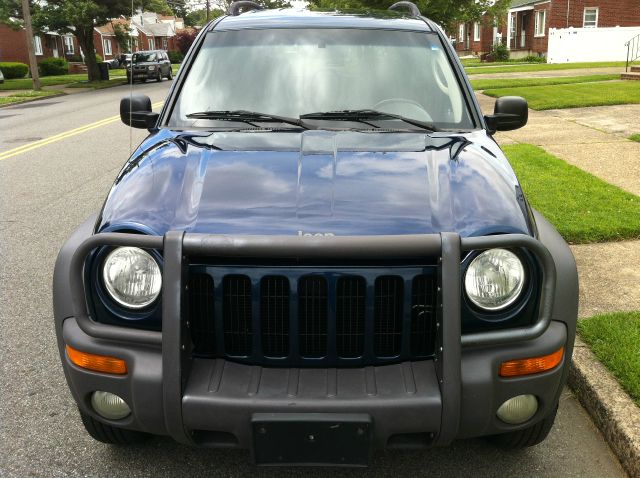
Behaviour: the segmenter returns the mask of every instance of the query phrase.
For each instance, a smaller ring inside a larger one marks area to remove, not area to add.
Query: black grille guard
[[[556,284],[556,270],[552,256],[542,243],[527,235],[515,234],[462,238],[454,233],[419,235],[311,237],[289,236],[231,236],[200,234],[169,231],[164,237],[119,233],[98,233],[85,240],[74,253],[70,266],[70,286],[73,311],[79,327],[90,337],[162,347],[163,401],[167,427],[173,438],[182,443],[191,443],[190,435],[184,428],[182,418],[182,393],[189,366],[191,341],[183,312],[188,256],[206,256],[211,258],[326,259],[399,259],[411,257],[438,257],[440,293],[438,321],[441,325],[437,330],[435,363],[442,396],[442,422],[437,444],[447,444],[455,438],[458,428],[461,386],[460,360],[462,347],[486,346],[530,340],[541,336],[550,325]],[[542,273],[541,302],[537,321],[530,326],[462,335],[460,320],[461,285],[460,268],[461,252],[490,249],[497,247],[522,247],[533,253],[539,261]],[[83,272],[85,261],[90,252],[102,246],[130,246],[164,251],[162,332],[127,328],[97,323],[89,317],[84,287]]]

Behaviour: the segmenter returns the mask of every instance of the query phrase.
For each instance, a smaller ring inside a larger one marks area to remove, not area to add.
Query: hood
[[[147,140],[120,172],[108,197],[97,225],[97,231],[135,229],[161,235],[170,230],[222,234],[302,235],[307,234],[360,235],[435,233],[447,231],[469,236],[503,232],[529,233],[517,180],[511,168],[495,143],[481,131],[463,135],[312,131],[298,132],[218,132],[211,134],[177,134],[165,130]]]

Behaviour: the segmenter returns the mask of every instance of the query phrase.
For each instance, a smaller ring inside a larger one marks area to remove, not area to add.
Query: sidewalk
[[[546,111],[529,110],[529,121],[526,127],[515,131],[497,133],[496,139],[500,144],[529,143],[542,147],[550,153],[608,182],[636,195],[640,196],[640,143],[629,141],[622,137],[579,124],[561,117],[565,115]],[[482,110],[486,113],[492,113],[495,99],[476,92]]]
[[[640,196],[640,144],[630,141],[619,135],[619,125],[629,121],[640,121],[633,111],[630,116],[621,116],[620,107],[601,107],[594,111],[587,111],[582,115],[577,111],[529,111],[529,124],[521,130],[498,133],[495,137],[499,144],[530,143],[541,147],[550,153],[614,185]],[[634,477],[640,477],[640,410],[584,343],[577,337],[569,381],[580,401],[588,411],[627,471]],[[580,286],[580,301],[579,318],[612,312],[640,310],[640,241],[571,245],[578,267]],[[492,113],[495,99],[476,92],[482,111]],[[593,128],[598,124],[604,131]]]

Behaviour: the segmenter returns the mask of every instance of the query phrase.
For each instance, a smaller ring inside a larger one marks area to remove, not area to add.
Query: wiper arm
[[[313,128],[300,119],[276,115],[242,110],[222,110],[220,111],[207,111],[191,113],[186,115],[188,118],[197,119],[203,119],[244,122],[250,124],[257,122],[279,122],[294,125],[306,129]]]
[[[408,124],[419,127],[426,130],[435,132],[440,130],[433,124],[395,114],[369,109],[361,109],[359,110],[347,110],[323,112],[317,112],[305,114],[300,116],[301,119],[316,119],[334,121],[354,121],[366,123],[368,124],[366,120],[373,120],[396,119],[400,120]]]

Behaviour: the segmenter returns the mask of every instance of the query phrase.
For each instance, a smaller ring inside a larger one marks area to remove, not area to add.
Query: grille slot
[[[320,276],[308,276],[300,279],[298,283],[298,298],[299,308],[298,321],[300,343],[299,348],[301,356],[305,357],[316,358],[325,356],[327,352],[327,303],[328,295],[326,278]]]
[[[403,306],[403,281],[401,277],[395,276],[381,276],[376,279],[375,284],[374,311],[374,354],[379,357],[393,357],[399,355],[401,346],[402,332]]]
[[[287,278],[283,276],[268,276],[261,279],[261,303],[260,308],[261,326],[262,350],[264,355],[270,357],[286,357],[289,353],[289,323],[290,319],[289,312],[290,297],[289,282]]]
[[[214,315],[214,282],[212,277],[205,273],[191,273],[188,282],[187,307],[187,313],[190,320],[191,334],[193,338],[194,353],[199,354],[214,354],[216,341]]]
[[[435,343],[436,305],[436,295],[437,297],[435,278],[423,275],[414,278],[412,282],[412,301],[410,345],[410,352],[413,357],[426,357],[434,354]]]
[[[365,292],[366,284],[363,277],[343,277],[338,280],[336,294],[336,341],[337,353],[339,357],[352,358],[362,356],[364,349],[365,300]]]
[[[223,281],[223,311],[224,333],[224,342],[225,352],[229,355],[244,356],[251,355],[252,351],[252,318],[251,295],[251,282],[248,276],[234,275],[227,275]]]

